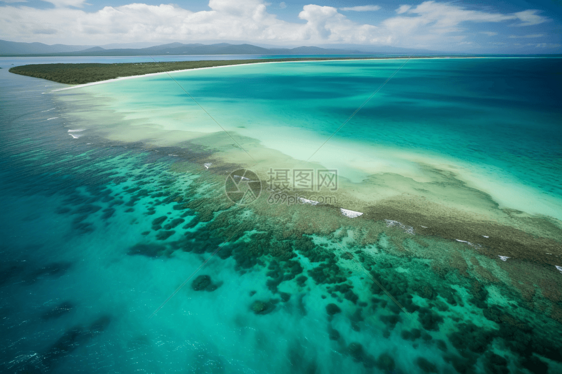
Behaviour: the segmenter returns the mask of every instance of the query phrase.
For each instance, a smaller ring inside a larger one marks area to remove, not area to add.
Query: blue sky
[[[245,42],[263,45],[296,46],[303,45],[361,45],[427,49],[446,52],[486,53],[562,53],[562,0],[462,1],[396,1],[286,0],[282,2],[261,0],[177,0],[173,2],[142,0],[0,0],[0,39],[15,41],[91,45],[144,42],[157,43],[178,42]]]

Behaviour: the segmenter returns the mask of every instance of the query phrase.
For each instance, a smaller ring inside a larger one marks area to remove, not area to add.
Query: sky
[[[218,42],[245,43],[272,46],[331,45],[361,45],[424,49],[436,51],[470,53],[562,53],[562,0],[540,0],[434,1],[304,0],[267,1],[262,0],[176,0],[172,3],[161,3],[165,0],[68,0],[0,0],[0,39],[21,42],[40,42],[48,44],[101,45],[120,43]]]

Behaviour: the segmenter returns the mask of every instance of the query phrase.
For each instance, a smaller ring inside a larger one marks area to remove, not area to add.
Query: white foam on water
[[[48,121],[59,118],[60,117],[53,117],[51,118],[46,119],[48,120]]]
[[[360,216],[364,214],[363,213],[350,210],[342,208],[340,208],[341,213],[346,216],[350,218],[355,218]]]
[[[425,226],[421,225],[422,228],[427,228],[427,226]]]
[[[81,137],[83,135],[77,135],[70,133],[69,135],[73,137],[75,139],[77,139]]]
[[[485,235],[481,235],[485,238],[489,238],[489,236]]]
[[[242,180],[249,181],[250,181],[250,179],[242,176],[234,175],[235,178],[238,178]]]
[[[415,234],[414,228],[410,226],[405,225],[398,221],[386,219],[385,220],[387,227],[393,227],[397,226],[404,230],[407,233],[413,235]]]
[[[68,131],[69,133],[76,132],[81,132],[86,130],[84,129],[69,129]]]
[[[303,203],[305,204],[316,205],[320,203],[317,201],[307,199],[303,198],[298,197],[300,198],[298,199]]]
[[[562,274],[562,266],[556,266],[555,264],[556,269],[560,271]]]
[[[210,169],[208,168],[213,164],[211,163],[205,163],[204,166],[206,169]]]
[[[168,154],[168,156],[174,157],[178,157],[178,155],[174,154]]]
[[[48,112],[53,110],[57,108],[52,108],[47,110],[41,111],[44,112]]]
[[[511,257],[504,256],[498,256],[501,260],[505,262],[506,260],[507,262],[507,258],[508,259]]]
[[[457,242],[464,243],[475,248],[481,248],[481,245],[472,243],[468,241],[457,239],[455,239]]]

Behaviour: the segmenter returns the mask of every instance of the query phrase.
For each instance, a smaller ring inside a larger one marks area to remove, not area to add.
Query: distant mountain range
[[[173,43],[143,48],[116,48],[115,44],[111,45],[111,49],[100,47],[65,45],[60,44],[50,45],[39,43],[27,43],[13,42],[0,40],[0,56],[123,56],[175,55],[232,55],[236,54],[253,55],[332,55],[399,54],[438,54],[438,52],[406,49],[391,47],[381,47],[377,52],[377,46],[344,45],[342,49],[331,46],[325,46],[321,47],[307,46],[292,48],[266,48],[248,44],[231,44],[227,43],[209,44],[193,44]]]
[[[89,47],[85,46],[78,46],[57,44],[53,45],[49,45],[41,43],[23,43],[0,40],[0,55],[21,55],[40,54],[63,53],[73,52],[82,50]]]
[[[248,44],[242,44],[236,45],[225,43],[207,45],[201,44],[193,44],[172,43],[168,44],[138,49],[106,49],[99,47],[90,48],[82,51],[65,53],[69,55],[108,56],[169,55],[231,55],[235,54],[254,55],[308,55],[312,54],[316,55],[345,54],[363,54],[363,52],[357,51],[349,51],[337,49],[327,49],[316,47],[301,47],[289,49],[281,48],[272,49],[264,48]]]

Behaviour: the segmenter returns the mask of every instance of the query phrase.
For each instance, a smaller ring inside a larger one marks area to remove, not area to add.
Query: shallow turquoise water
[[[57,112],[56,98],[41,93],[63,85],[9,74],[2,68],[0,158],[0,229],[2,262],[0,284],[0,370],[4,372],[74,372],[307,373],[349,372],[420,373],[419,356],[431,361],[442,373],[456,372],[435,341],[447,340],[450,354],[457,352],[446,336],[457,327],[449,318],[437,330],[422,323],[430,338],[406,339],[403,332],[422,327],[415,314],[399,314],[383,293],[374,298],[386,307],[362,309],[338,292],[328,292],[309,278],[304,288],[289,280],[278,286],[291,297],[284,302],[271,290],[272,268],[240,269],[235,257],[213,258],[208,248],[222,244],[205,222],[177,231],[166,241],[158,240],[152,224],[155,218],[183,219],[182,226],[198,222],[200,216],[191,209],[177,211],[175,198],[199,182],[202,167],[179,176],[168,169],[177,159],[166,152],[147,152],[141,147],[119,145],[97,137],[72,139]],[[485,61],[411,61],[355,119],[338,134],[338,138],[449,157],[482,167],[500,168],[509,180],[514,180],[559,199],[560,151],[560,65],[557,60]],[[335,129],[376,86],[402,62],[377,62],[377,71],[367,62],[356,63],[286,64],[278,66],[273,74],[269,65],[178,74],[178,79],[230,128],[249,133],[263,127],[263,121],[326,135]],[[378,245],[380,275],[398,268],[395,283],[385,284],[389,289],[403,292],[404,282],[417,283],[407,275],[428,272],[424,264],[384,255],[384,240]],[[191,281],[153,317],[152,313],[207,259],[201,274],[209,275],[218,288],[212,292],[192,290]],[[472,297],[458,285],[459,292],[451,311],[483,326],[493,325],[470,301]],[[360,302],[373,303],[372,285],[360,275],[352,274],[346,282],[353,285]],[[143,97],[135,95],[142,81],[130,80],[109,88],[136,106]],[[193,238],[191,251],[175,251],[173,257],[162,256],[163,246],[182,237]],[[497,343],[489,348],[507,359],[509,372],[518,372],[517,356]],[[278,299],[273,312],[261,315],[251,312],[254,300]],[[158,98],[160,105],[191,105],[180,92]],[[156,90],[171,93],[169,77],[144,78]],[[340,305],[344,312],[329,318],[325,308],[330,301]],[[484,359],[475,364],[475,372],[491,372]],[[298,258],[305,272],[316,267],[302,255]],[[366,356],[354,355],[350,342],[361,344]],[[138,244],[153,246],[140,255],[132,250]],[[415,294],[413,300],[421,306],[433,305]],[[392,356],[394,365],[382,365],[384,353]],[[378,359],[376,366],[366,365],[369,354]],[[561,365],[548,360],[553,374]],[[502,304],[501,296],[485,302]],[[262,68],[268,72],[268,79],[261,79]],[[399,316],[391,328],[393,315]]]
[[[298,159],[308,159],[389,76],[401,69],[332,139],[313,156],[311,160],[322,162],[336,152],[342,160],[356,158],[353,147],[364,146],[372,148],[368,153],[359,148],[363,156],[375,159],[387,150],[415,155],[421,159],[434,157],[463,165],[477,176],[472,179],[495,181],[495,185],[481,187],[497,199],[508,207],[561,217],[562,191],[559,181],[562,171],[562,117],[560,84],[562,80],[561,59],[522,58],[518,59],[489,58],[485,59],[463,59],[313,62],[254,65],[173,73],[174,78],[229,131],[258,139],[267,147],[275,148]],[[78,90],[111,100],[109,107],[141,122],[154,122],[166,129],[207,132],[220,130],[166,74],[93,86]],[[527,193],[535,196],[524,203],[520,202],[522,193],[508,191],[516,186],[529,188]],[[339,165],[342,175],[360,181],[362,177],[346,171],[349,166]],[[188,112],[189,116],[174,119],[172,113]],[[341,143],[346,150],[332,148]],[[539,201],[541,208],[532,209]],[[335,167],[328,161],[325,167]]]

